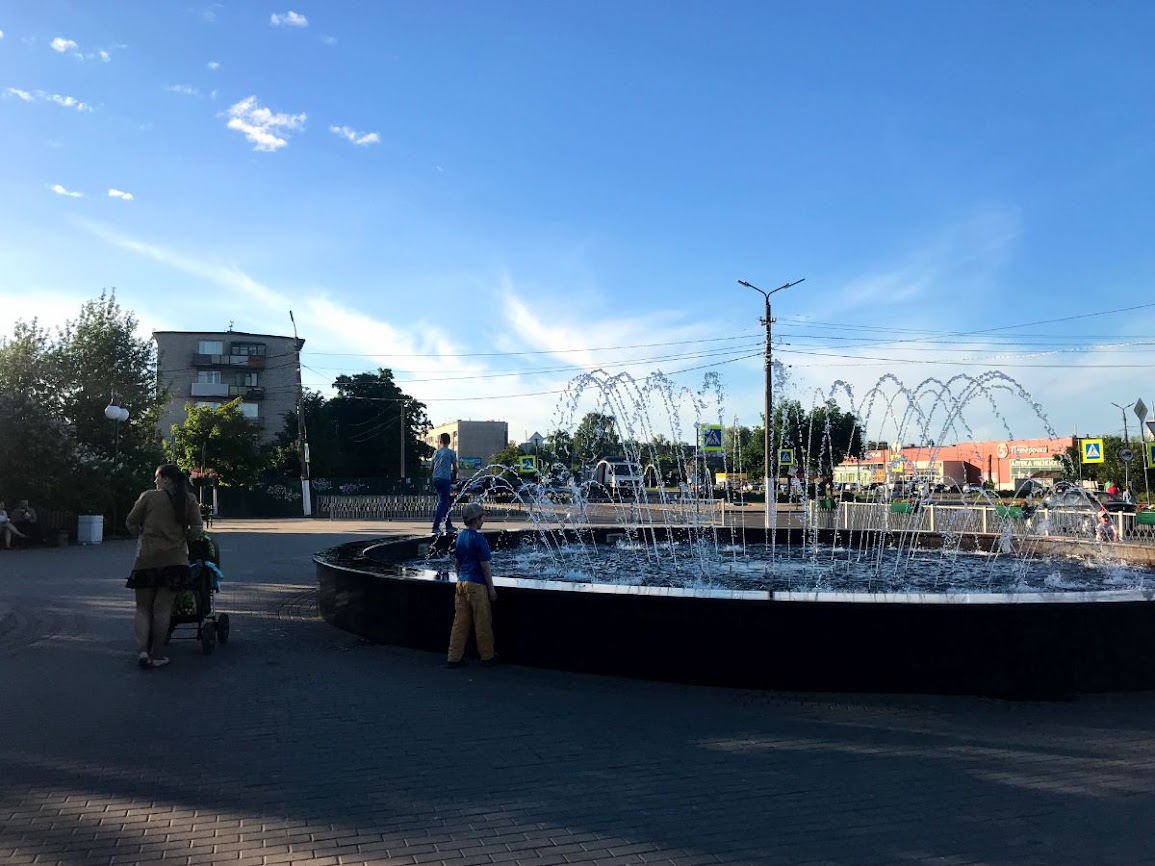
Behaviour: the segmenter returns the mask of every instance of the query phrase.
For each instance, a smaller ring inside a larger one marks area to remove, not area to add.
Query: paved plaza
[[[217,606],[232,615],[232,640],[208,657],[194,641],[173,642],[168,668],[141,672],[131,636],[131,593],[123,587],[135,545],[123,539],[87,547],[0,551],[0,864],[491,864],[1007,864],[1155,864],[1155,694],[1097,695],[1059,703],[1004,702],[973,698],[748,692],[575,675],[517,665],[446,671],[443,654],[371,645],[318,619],[312,552],[352,539],[427,530],[417,524],[291,521],[222,521],[216,528],[226,582]],[[678,634],[671,634],[664,652],[679,653]]]

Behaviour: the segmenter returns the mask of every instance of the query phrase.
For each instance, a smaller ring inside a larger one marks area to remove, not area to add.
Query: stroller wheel
[[[215,623],[209,622],[205,622],[201,629],[201,640],[203,653],[206,655],[212,654],[215,648],[217,636]]]
[[[218,642],[223,645],[228,643],[230,628],[230,623],[228,613],[222,613],[217,616],[216,627],[216,633]]]

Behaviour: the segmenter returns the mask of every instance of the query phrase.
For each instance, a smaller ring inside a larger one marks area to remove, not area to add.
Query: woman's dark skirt
[[[188,564],[181,564],[139,569],[133,570],[126,583],[126,587],[135,589],[148,588],[166,588],[178,590],[184,590],[194,588],[191,570]]]

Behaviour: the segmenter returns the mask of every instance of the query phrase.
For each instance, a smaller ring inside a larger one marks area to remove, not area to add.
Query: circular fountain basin
[[[494,624],[499,653],[509,662],[583,672],[724,686],[810,691],[907,692],[1053,698],[1077,693],[1155,689],[1155,592],[1146,588],[1056,592],[868,592],[786,589],[752,590],[581,582],[497,576]],[[453,614],[453,585],[437,564],[413,568],[427,554],[428,537],[350,543],[315,556],[322,615],[329,623],[375,641],[444,653]],[[485,533],[495,551],[495,573],[501,574],[502,554],[534,539],[533,531]],[[740,534],[719,530],[719,544],[766,544],[765,531],[745,529]],[[800,531],[777,530],[775,544],[800,546]],[[1071,541],[1056,542],[1056,554],[1077,554]],[[942,539],[927,534],[916,542],[931,548]],[[665,529],[647,529],[660,542]],[[838,546],[835,530],[823,541]],[[1135,548],[1141,562],[1148,551]]]

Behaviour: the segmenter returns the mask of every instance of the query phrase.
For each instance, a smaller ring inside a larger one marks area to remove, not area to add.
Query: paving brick
[[[773,694],[646,683],[517,667],[446,677],[438,654],[374,646],[326,626],[307,610],[314,588],[310,554],[338,539],[329,523],[269,524],[302,532],[260,532],[225,522],[217,533],[225,555],[226,586],[219,605],[234,614],[233,641],[206,658],[194,642],[173,641],[171,667],[144,675],[134,669],[128,594],[106,575],[122,573],[132,545],[111,540],[100,547],[19,552],[4,560],[0,606],[21,612],[19,628],[0,632],[0,732],[0,863],[109,864],[120,858],[162,866],[316,864],[597,864],[730,864],[1061,863],[1074,866],[1155,862],[1155,747],[1151,733],[1155,694],[1088,696],[1062,704],[1003,703],[966,698]],[[136,725],[145,714],[166,739],[141,739]]]

